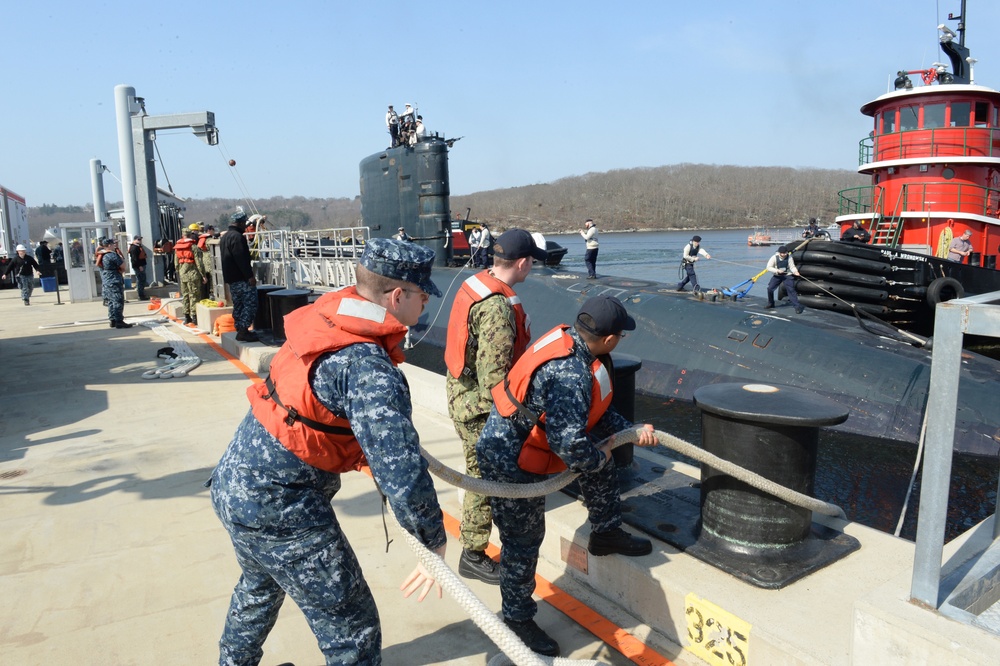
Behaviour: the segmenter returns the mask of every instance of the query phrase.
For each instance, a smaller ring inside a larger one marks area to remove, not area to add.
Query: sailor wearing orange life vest
[[[620,492],[608,445],[598,449],[594,443],[633,425],[611,406],[611,378],[605,364],[621,338],[636,325],[620,301],[607,295],[588,298],[579,311],[574,328],[559,326],[535,341],[513,367],[506,380],[493,388],[494,405],[476,448],[483,479],[511,483],[528,483],[540,480],[542,475],[568,468],[581,474],[578,481],[586,501],[592,530],[587,550],[593,555],[621,554],[635,556],[651,553],[650,541],[634,537],[621,529]],[[503,620],[531,649],[543,655],[557,656],[560,646],[533,621],[538,606],[532,598],[538,553],[544,534],[544,497],[521,499],[492,498],[493,517],[502,541],[500,582]],[[651,425],[645,425],[637,443],[646,447],[656,442]]]
[[[493,403],[490,390],[501,381],[526,348],[530,340],[528,319],[520,300],[512,288],[525,280],[532,268],[533,260],[544,261],[548,253],[537,246],[531,235],[522,229],[508,229],[494,243],[494,266],[467,278],[458,291],[450,315],[445,353],[447,369],[446,386],[449,414],[462,441],[468,475],[480,478],[475,448]],[[492,524],[489,498],[467,491],[464,495],[460,539],[464,549],[457,568],[460,575],[499,585],[499,572],[496,562],[486,555]]]
[[[174,245],[178,273],[185,314],[184,325],[193,325],[197,310],[197,304],[201,297],[201,289],[206,279],[201,265],[194,254],[199,251],[195,247],[201,228],[200,223],[192,223],[188,228],[185,236],[177,240]]]
[[[125,323],[123,318],[124,298],[124,257],[113,238],[102,238],[98,240],[99,247],[96,253],[95,261],[96,265],[101,272],[102,288],[102,295],[108,309],[109,327],[114,328],[131,328],[132,324]]]
[[[357,266],[357,286],[325,294],[313,304],[300,308],[285,318],[286,341],[271,364],[269,382],[248,389],[251,407],[211,477],[212,505],[232,540],[243,575],[235,587],[220,644],[220,664],[257,664],[260,660],[264,641],[273,626],[286,592],[304,612],[328,664],[381,664],[381,632],[375,602],[355,556],[337,520],[331,501],[341,486],[339,474],[366,464],[403,528],[443,558],[446,540],[441,511],[411,418],[411,400],[405,378],[397,366],[404,358],[399,346],[407,327],[416,324],[430,295],[442,296],[430,277],[434,252],[417,244],[386,239],[370,239]],[[420,565],[402,585],[405,597],[419,590],[421,601],[435,582]]]

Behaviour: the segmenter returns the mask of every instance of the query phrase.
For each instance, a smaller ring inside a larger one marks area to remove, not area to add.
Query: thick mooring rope
[[[657,430],[653,431],[659,443],[699,462],[704,463],[749,485],[792,504],[824,515],[846,519],[846,515],[841,507],[817,499],[780,485],[756,473],[734,464],[665,432]],[[430,471],[443,480],[454,486],[485,496],[512,498],[524,498],[541,496],[557,491],[574,480],[579,474],[567,470],[541,482],[529,484],[507,484],[488,481],[468,476],[446,466],[422,448],[422,454],[428,461]],[[611,449],[627,444],[637,442],[641,430],[629,429],[618,433],[600,443],[599,447],[611,442]]]

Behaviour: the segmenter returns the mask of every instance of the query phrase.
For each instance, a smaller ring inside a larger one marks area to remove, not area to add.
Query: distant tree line
[[[795,226],[813,216],[830,223],[837,213],[838,191],[868,184],[868,180],[853,171],[716,165],[682,164],[652,168],[633,168],[564,178],[548,183],[451,196],[451,210],[456,217],[471,209],[471,219],[487,222],[494,228],[516,226],[547,232],[578,230],[584,218],[595,218],[604,230],[775,227]],[[186,201],[184,215],[186,222],[203,221],[225,229],[231,214],[240,206],[249,214],[255,209],[267,215],[272,228],[317,229],[354,226],[361,218],[360,198],[310,198],[297,196],[260,199],[251,204],[245,200],[217,198]],[[58,206],[46,204],[29,208],[28,215],[32,240],[40,239],[45,229],[66,222],[93,221],[93,206]],[[121,203],[108,203],[108,209],[121,208]]]

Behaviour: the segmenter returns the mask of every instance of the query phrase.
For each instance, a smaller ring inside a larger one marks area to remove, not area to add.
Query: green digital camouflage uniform
[[[196,244],[193,248],[195,258],[195,262],[199,272],[207,281],[201,283],[200,290],[200,298],[199,300],[212,297],[212,261],[210,249],[202,250]]]
[[[470,371],[456,379],[448,373],[446,384],[449,414],[463,443],[467,474],[479,478],[480,472],[476,452],[476,443],[482,431],[493,404],[490,392],[495,385],[503,380],[513,363],[513,352],[516,336],[515,312],[508,299],[502,295],[497,294],[471,306],[469,317],[469,341],[466,348],[465,365]],[[460,541],[466,550],[483,551],[487,547],[492,525],[492,515],[488,498],[468,491],[464,496]]]

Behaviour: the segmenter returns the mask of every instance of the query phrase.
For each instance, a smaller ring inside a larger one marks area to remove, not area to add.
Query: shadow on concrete
[[[117,474],[94,478],[68,486],[10,486],[0,485],[0,495],[33,494],[47,494],[43,501],[45,504],[54,506],[74,504],[95,499],[116,492],[138,493],[143,500],[159,500],[196,495],[209,492],[205,484],[214,468],[200,468],[192,470],[185,470],[154,479],[144,479],[133,474]]]

